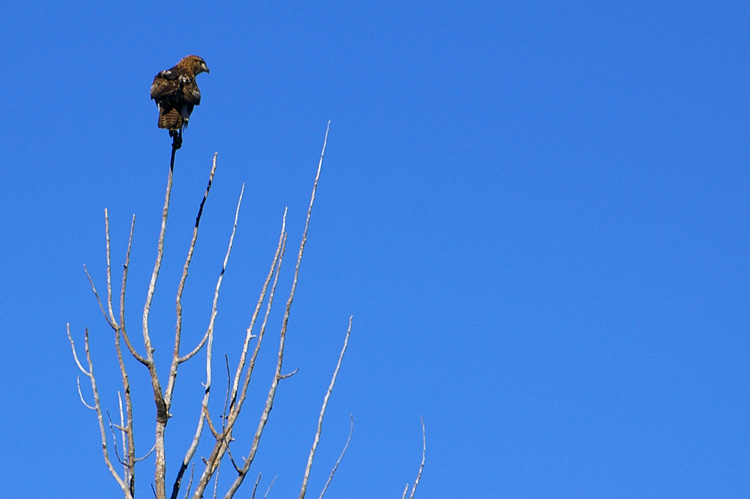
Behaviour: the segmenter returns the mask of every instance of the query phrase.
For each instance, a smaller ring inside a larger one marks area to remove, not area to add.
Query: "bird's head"
[[[210,73],[209,69],[206,64],[204,60],[200,57],[195,55],[188,55],[182,60],[187,66],[191,68],[196,75],[202,72]]]

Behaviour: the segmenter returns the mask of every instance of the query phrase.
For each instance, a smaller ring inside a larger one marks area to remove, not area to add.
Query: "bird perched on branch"
[[[181,145],[183,129],[187,127],[193,107],[200,104],[201,94],[196,82],[196,76],[202,72],[210,72],[203,58],[193,55],[188,55],[182,59],[172,68],[159,72],[155,77],[150,90],[151,99],[155,100],[159,110],[158,127],[168,129],[170,135],[173,139],[173,146],[178,149]]]

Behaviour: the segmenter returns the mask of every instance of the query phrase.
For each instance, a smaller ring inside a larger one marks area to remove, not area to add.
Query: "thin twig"
[[[80,399],[83,405],[87,408],[91,410],[95,410],[97,409],[93,406],[89,405],[84,399],[83,395],[81,391],[80,382],[80,376],[77,376],[77,386]]]
[[[155,444],[149,451],[147,454],[139,458],[137,458],[136,457],[135,462],[140,462],[145,460],[152,454],[155,449]]]
[[[115,428],[117,425],[112,424],[111,416],[108,410],[106,410],[109,424],[110,431],[112,435],[113,439],[113,444],[116,456],[119,463],[123,465],[124,469],[124,473],[127,478],[127,464],[120,456],[118,450],[116,433],[115,432]]]
[[[267,323],[272,307],[283,261],[285,255],[287,235],[285,231],[285,223],[287,210],[285,209],[279,241],[269,274],[264,284],[263,289],[250,324],[247,330],[246,338],[243,347],[242,357],[237,369],[235,379],[235,383],[239,380],[238,376],[244,367],[245,361],[245,356],[250,339],[253,337],[250,333],[254,327],[259,308],[262,303],[269,281],[273,273],[273,281],[270,291],[265,313],[257,338],[257,342],[248,364],[242,388],[239,395],[239,400],[237,400],[236,383],[233,389],[232,401],[230,404],[230,413],[233,413],[235,418],[239,413],[244,403],[249,385],[258,355],[265,335]],[[274,273],[274,265],[276,265],[275,274]]]
[[[111,321],[105,310],[92,279],[87,269],[86,265],[84,265],[84,270],[89,282],[98,304],[101,311],[105,319],[111,328],[115,329],[117,327],[116,324]]]
[[[126,460],[126,469],[125,476],[128,483],[131,495],[135,496],[135,466],[137,462],[135,444],[135,438],[133,426],[133,410],[129,380],[122,352],[120,341],[121,334],[129,342],[125,330],[125,294],[130,254],[135,220],[135,216],[133,216],[124,265],[120,297],[120,323],[115,330],[115,346],[118,363],[121,373],[121,379],[125,396],[126,420],[123,416],[122,405],[122,399],[118,391],[121,424],[125,429],[122,434],[123,442],[123,456]],[[108,214],[105,209],[105,227],[107,242],[107,275],[108,301],[112,322],[116,324],[112,307],[112,297],[111,272],[109,237],[109,225]],[[137,360],[141,360],[134,350],[130,346],[131,352]],[[127,432],[127,444],[124,438]]]
[[[122,395],[118,390],[118,402],[120,421],[120,427],[122,442],[123,452],[123,456],[126,456],[128,453],[128,447],[126,438],[126,434],[127,430],[125,427],[125,423],[123,413]],[[127,462],[123,463],[124,469],[124,473],[127,481],[131,474],[131,470],[129,467]]]
[[[222,413],[222,430],[226,426],[227,412],[229,397],[231,386],[231,374],[229,364],[228,357],[225,353],[225,365],[227,377],[227,387],[226,389],[224,405]]]
[[[147,292],[147,297],[143,315],[143,326],[144,342],[147,350],[146,355],[150,363],[152,363],[153,353],[149,331],[149,325],[148,321],[150,312],[151,305],[162,262],[164,250],[164,244],[171,192],[173,181],[173,169],[175,148],[172,149],[172,161],[168,177],[164,204],[162,212],[162,219],[157,248],[157,256]]]
[[[324,141],[313,187],[304,228],[293,279],[282,322],[277,359],[276,372],[269,389],[264,410],[260,418],[249,454],[243,467],[243,473],[238,475],[225,497],[231,499],[243,481],[253,461],[258,448],[261,437],[272,409],[279,381],[282,379],[282,368],[288,322],[299,276],[299,271],[307,237],[312,210],[325,152],[330,124],[330,120],[327,125]]]
[[[273,258],[270,269],[263,286],[249,325],[246,331],[246,334],[237,368],[235,374],[232,391],[230,408],[235,405],[240,377],[244,369],[246,357],[250,342],[253,337],[252,332],[270,282],[276,268],[280,269],[283,258],[283,254],[282,250],[285,240],[286,235],[285,226],[287,210],[286,207],[282,219],[282,225],[276,252]],[[257,353],[263,338],[264,327],[258,335],[258,343],[251,361],[251,366],[248,370],[247,378],[252,374],[253,362]],[[276,280],[269,300],[269,308],[272,301],[273,291],[275,288]],[[276,275],[278,278],[278,270]]]
[[[125,295],[128,272],[130,260],[130,255],[132,244],[136,217],[133,213],[130,231],[124,266],[123,264],[123,274],[120,298],[120,323],[122,334],[128,349],[133,357],[146,367],[148,367],[148,361],[136,351],[131,342],[126,330],[125,321]]]
[[[110,320],[110,324],[117,324],[114,315],[112,301],[111,271],[111,263],[110,240],[108,211],[105,207],[105,226],[106,248],[106,267],[107,289],[107,302]]]
[[[413,499],[424,468],[426,452],[426,442],[425,427],[423,418],[419,418],[421,419],[423,442],[423,448],[421,464],[420,463],[419,471],[414,484],[410,495],[410,499]]]
[[[193,480],[194,475],[195,463],[193,463],[191,467],[190,477],[189,480],[184,498],[187,499],[189,495]]]
[[[115,345],[116,353],[121,374],[121,380],[125,397],[125,402],[127,418],[124,421],[122,407],[122,399],[118,391],[118,395],[121,425],[125,428],[122,435],[123,441],[123,456],[126,460],[126,466],[127,470],[126,477],[128,481],[131,495],[135,496],[135,470],[136,458],[135,439],[133,425],[133,411],[129,378],[123,356],[120,341],[120,333],[122,325],[115,330]],[[125,435],[127,432],[127,446],[125,442]]]
[[[259,473],[258,477],[256,481],[252,492],[251,499],[254,499],[256,494],[257,488],[261,479],[262,474]]]
[[[84,338],[85,353],[88,367],[88,371],[83,370],[90,379],[94,401],[94,409],[97,415],[97,420],[99,425],[104,462],[111,474],[123,491],[126,499],[132,499],[132,495],[127,484],[114,468],[108,453],[107,440],[107,435],[105,427],[93,365],[90,353],[89,342],[89,333],[86,328]],[[71,341],[75,355],[75,350],[68,327],[68,335]]]
[[[267,499],[269,493],[277,478],[277,476],[275,476],[269,485],[264,495],[264,499]]]
[[[319,415],[318,424],[313,443],[311,447],[300,493],[300,499],[304,499],[306,493],[308,481],[312,466],[315,453],[320,440],[323,422],[327,406],[337,378],[339,370],[341,366],[345,352],[347,348],[352,324],[352,316],[350,316],[349,323],[343,346],[341,350],[339,358],[321,408]]]
[[[214,478],[215,478],[214,483],[213,499],[216,499],[217,495],[218,487],[218,482],[220,474],[220,468],[217,468]]]
[[[227,250],[216,286],[213,301],[212,312],[208,328],[199,344],[189,353],[177,359],[178,364],[185,362],[197,354],[209,338],[212,333],[217,312],[217,306],[219,293],[228,262],[231,252],[238,222],[238,216],[244,193],[244,185],[243,183],[236,209],[233,227]]]
[[[231,447],[227,446],[227,453],[234,468],[238,473],[241,471],[234,458],[231,449]]]
[[[215,153],[213,158],[212,167],[206,189],[197,214],[193,230],[193,233],[184,265],[182,275],[178,287],[176,298],[176,319],[175,336],[171,368],[165,396],[165,401],[169,406],[177,377],[177,368],[180,363],[180,353],[182,325],[182,297],[190,265],[192,260],[199,231],[200,223],[205,204],[209,194],[217,167],[217,157],[218,153]]]
[[[215,428],[212,422],[209,411],[207,407],[204,407],[204,416],[209,426],[209,429],[213,435],[217,440],[221,440],[221,436],[223,435],[223,432],[221,433]]]
[[[299,368],[296,368],[291,372],[287,374],[282,374],[278,376],[280,380],[282,380],[290,378],[294,375],[299,371]]]
[[[88,377],[92,374],[84,368],[81,363],[77,355],[75,347],[74,341],[70,333],[70,324],[68,323],[66,327],[67,335],[71,346],[74,359],[79,369],[82,373]]]
[[[352,436],[353,430],[353,415],[350,415],[350,431],[346,442],[344,447],[331,472],[323,489],[320,494],[319,499],[323,498],[325,493],[331,482],[335,473],[347,450]]]

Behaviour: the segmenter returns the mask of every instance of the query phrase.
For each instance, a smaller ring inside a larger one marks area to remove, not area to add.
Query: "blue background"
[[[148,94],[152,77],[190,52],[204,57],[212,73],[197,78],[203,95],[178,154],[165,262],[154,305],[152,329],[163,376],[173,330],[175,289],[214,152],[219,163],[185,297],[185,345],[192,345],[204,332],[241,185],[246,185],[238,233],[219,302],[212,407],[217,415],[224,400],[224,352],[233,364],[275,247],[284,207],[288,206],[289,248],[276,303],[285,301],[327,120],[333,124],[289,330],[285,371],[301,370],[282,384],[256,461],[244,486],[248,496],[259,471],[262,492],[276,475],[270,498],[297,495],[320,408],[351,314],[354,322],[350,346],[330,405],[309,490],[316,497],[345,442],[352,413],[355,435],[326,497],[399,497],[406,483],[413,483],[421,457],[421,416],[427,431],[427,460],[418,497],[750,497],[750,375],[748,326],[750,175],[748,171],[750,9],[746,2],[256,2],[110,2],[101,5],[64,2],[6,2],[1,6],[0,151],[3,179],[0,201],[0,329],[3,339],[0,480],[3,498],[122,497],[103,463],[95,416],[77,399],[75,366],[64,330],[68,321],[82,353],[83,330],[88,326],[104,405],[115,415],[119,383],[110,331],[101,317],[81,267],[86,263],[100,291],[105,284],[103,208],[109,209],[116,284],[133,212],[137,215],[127,305],[131,335],[135,340],[155,252],[170,150],[167,132],[156,129],[156,109]],[[170,480],[192,437],[205,373],[202,359],[181,370],[167,435]],[[282,308],[278,305],[236,440],[234,455],[246,456],[271,375]],[[153,402],[144,368],[130,361],[140,456],[153,445]],[[151,497],[152,457],[139,467],[137,497]],[[225,462],[219,496],[234,472]]]

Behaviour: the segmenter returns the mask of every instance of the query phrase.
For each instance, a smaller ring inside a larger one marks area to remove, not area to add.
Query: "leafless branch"
[[[79,369],[82,373],[88,377],[92,374],[84,368],[81,363],[77,355],[75,347],[74,341],[70,333],[70,324],[68,323],[66,327],[67,335],[71,346],[74,359]]]
[[[270,282],[276,268],[280,269],[283,258],[283,254],[282,250],[284,246],[286,236],[285,225],[286,221],[287,209],[285,208],[283,217],[281,230],[276,252],[272,261],[271,267],[262,287],[260,295],[255,308],[249,325],[246,331],[246,334],[237,368],[235,374],[231,396],[232,401],[230,407],[234,405],[236,400],[240,377],[244,369],[246,357],[250,341],[254,336],[252,332]],[[258,342],[248,370],[247,379],[251,375],[254,365],[254,361],[263,338],[264,327],[262,327],[261,332],[258,336]],[[274,284],[267,309],[266,318],[272,302],[273,292],[275,288],[276,280]],[[278,279],[278,270],[275,277]],[[246,380],[246,385],[249,380]]]
[[[172,499],[176,499],[176,496],[181,478],[188,464],[193,457],[198,445],[204,424],[209,392],[205,391],[201,414],[193,440],[184,458],[173,487]],[[269,299],[269,306],[273,299],[273,295],[278,277],[278,273],[283,257],[285,237],[285,218],[282,223],[282,228],[279,243],[271,265],[269,275],[265,282],[259,299],[259,303],[263,301],[271,277],[276,270],[276,275]],[[233,426],[241,407],[241,403],[235,407],[231,408],[223,426],[226,437],[217,439],[210,459],[221,458],[224,447],[224,438],[230,439]],[[246,335],[243,357],[246,352],[247,346],[251,338],[252,325]],[[204,473],[200,479],[198,484],[207,483],[211,476]],[[258,345],[259,345],[264,331],[262,328]],[[241,400],[244,400],[246,385],[242,395]],[[260,305],[256,306],[256,314]],[[207,360],[207,367],[211,362]],[[256,354],[259,346],[256,346]]]
[[[106,266],[107,288],[107,302],[109,315],[110,325],[117,324],[114,316],[112,300],[111,271],[111,263],[110,240],[108,211],[105,207],[105,225],[106,247]]]
[[[332,480],[335,473],[347,450],[352,436],[353,430],[353,417],[354,416],[350,415],[350,431],[346,442],[344,447],[331,472],[323,489],[320,494],[319,499],[323,498],[326,491]]]
[[[221,439],[223,432],[219,432],[214,426],[210,417],[210,415],[209,411],[207,407],[204,407],[204,417],[209,426],[209,429],[214,437],[218,440],[222,440]]]
[[[105,208],[105,221],[107,268],[107,286],[108,306],[111,324],[115,324],[115,348],[121,375],[121,380],[125,395],[126,419],[123,414],[122,399],[120,392],[118,392],[120,419],[123,444],[124,474],[125,480],[129,485],[130,494],[135,496],[135,470],[136,458],[135,439],[133,427],[133,413],[131,397],[130,383],[121,349],[120,336],[125,330],[125,315],[124,310],[125,304],[124,300],[128,266],[135,218],[131,223],[131,230],[123,273],[120,306],[120,325],[116,322],[113,310],[112,298],[113,294],[111,280],[111,257],[108,213]]]
[[[148,361],[135,350],[128,336],[125,324],[125,297],[126,285],[130,260],[130,254],[132,246],[135,222],[136,218],[134,213],[132,219],[130,232],[123,271],[120,300],[120,321],[121,331],[127,347],[133,357],[146,367],[148,367]]]
[[[194,474],[195,462],[191,467],[190,477],[184,498],[187,499],[192,485]]]
[[[234,468],[239,474],[240,470],[240,469],[236,462],[236,461],[233,456],[231,451],[231,447],[227,446],[227,453]]]
[[[217,495],[218,486],[218,482],[220,474],[220,468],[217,468],[217,469],[214,476],[214,484],[213,499],[216,499]]]
[[[125,468],[124,473],[127,478],[127,464],[120,456],[118,450],[117,441],[117,437],[115,433],[115,429],[117,426],[112,423],[110,412],[106,410],[108,419],[109,426],[113,439],[113,444],[117,460]]]
[[[122,399],[120,393],[118,392],[120,419],[122,430],[124,464],[126,469],[125,476],[128,481],[131,495],[135,496],[135,472],[136,456],[135,441],[133,423],[133,412],[129,379],[122,353],[120,341],[120,333],[122,325],[115,330],[115,348],[121,375],[121,379],[125,396],[126,419],[123,414]]]
[[[273,480],[272,480],[267,489],[264,495],[264,499],[267,499],[269,493],[277,478],[277,476],[274,476]]]
[[[111,321],[105,310],[92,279],[87,269],[86,265],[84,265],[84,270],[89,282],[103,316],[109,325],[114,329],[117,327],[116,324]]]
[[[261,479],[262,474],[259,473],[258,477],[254,485],[253,491],[252,492],[251,499],[254,499],[256,494],[257,488]]]
[[[88,329],[85,330],[84,341],[85,351],[88,370],[84,369],[79,360],[75,348],[74,342],[70,333],[70,329],[68,324],[67,329],[68,337],[70,341],[74,357],[79,368],[90,380],[94,401],[93,407],[85,403],[81,394],[82,401],[88,408],[96,411],[100,432],[101,442],[104,460],[107,467],[111,474],[123,491],[126,499],[132,499],[132,495],[127,484],[114,468],[109,456],[107,448],[107,434],[104,422],[94,370],[89,347],[89,336]],[[79,395],[81,393],[79,384]]]
[[[203,400],[201,406],[201,416],[195,436],[186,456],[184,459],[173,486],[171,498],[176,499],[182,476],[196,449],[202,432],[204,417],[208,418],[208,402],[210,394],[211,382],[212,348],[214,327],[217,311],[219,293],[228,262],[237,228],[239,212],[244,192],[244,184],[241,190],[236,209],[233,226],[222,268],[216,284],[210,320],[205,334],[199,344],[189,353],[183,357],[179,357],[179,349],[181,322],[181,308],[180,299],[184,285],[198,232],[201,217],[205,202],[209,193],[216,167],[216,160],[217,156],[215,153],[207,187],[196,218],[193,236],[184,268],[177,299],[178,309],[178,325],[175,340],[175,347],[170,372],[170,376],[165,397],[167,404],[170,404],[176,380],[178,365],[195,356],[207,341],[208,343],[206,354],[206,380]],[[213,428],[209,419],[212,433],[216,433]]]
[[[237,477],[226,495],[227,499],[232,497],[243,481],[253,461],[258,448],[261,437],[271,411],[279,382],[282,378],[282,368],[288,322],[299,276],[299,271],[307,237],[312,210],[325,152],[330,124],[330,120],[327,125],[325,136],[314,183],[299,251],[291,288],[284,313],[280,335],[280,339],[277,357],[276,373],[271,383],[268,393],[264,410],[260,418],[249,454],[243,466],[242,471]],[[199,487],[196,491],[196,499],[200,498],[197,494]]]
[[[308,460],[303,479],[300,495],[300,499],[304,499],[306,493],[308,481],[312,466],[315,453],[320,440],[325,412],[340,369],[347,346],[351,330],[352,320],[353,316],[350,316],[349,323],[343,346],[329,386],[324,398],[323,404],[319,414],[318,424],[314,439],[309,455]]]
[[[161,227],[158,240],[157,249],[157,256],[147,292],[147,298],[144,306],[143,319],[143,328],[144,342],[146,346],[146,351],[147,358],[152,364],[153,354],[149,330],[149,320],[150,310],[162,262],[164,250],[164,244],[171,192],[173,181],[173,168],[170,168],[168,178],[162,215]]]
[[[123,413],[123,407],[121,394],[118,390],[118,403],[120,420],[120,424],[118,427],[121,433],[122,443],[123,449],[126,453],[128,446],[127,447],[126,435],[127,429],[125,425]],[[125,465],[125,475],[127,478],[129,470],[126,463],[122,463]]]
[[[205,486],[210,478],[209,470],[213,467],[217,459],[221,460],[223,453],[229,447],[224,443],[230,439],[234,424],[238,417],[245,397],[251,371],[255,361],[265,330],[265,319],[259,335],[258,341],[246,375],[245,382],[239,401],[235,404],[230,404],[230,409],[223,432],[223,436],[217,440],[208,461],[211,464],[206,467],[197,486],[195,497],[199,497],[198,490]],[[266,314],[266,320],[271,306],[285,249],[286,234],[285,229],[285,217],[282,222],[282,228],[279,243],[271,265],[270,273],[264,284],[259,301],[263,301],[271,275],[275,272],[274,282],[269,294],[268,307]],[[195,450],[202,429],[203,419],[201,419],[192,444],[183,462],[182,471],[191,458]],[[251,326],[248,330],[245,343],[245,349],[249,341]],[[256,314],[259,305],[256,308]]]
[[[217,306],[219,293],[233,244],[237,226],[239,211],[244,193],[244,185],[243,183],[236,209],[233,227],[223,265],[216,285],[210,321],[209,326],[200,343],[190,352],[184,356],[178,358],[176,362],[182,363],[188,360],[197,354],[212,334],[217,311]]]
[[[424,468],[426,452],[426,442],[425,427],[423,418],[421,418],[422,431],[423,441],[423,448],[421,464],[420,463],[419,471],[414,484],[410,495],[410,499],[413,499]]]
[[[223,408],[222,413],[222,430],[226,426],[227,412],[229,397],[231,386],[231,376],[228,357],[225,353],[225,364],[227,379],[227,386],[225,394],[225,399]]]
[[[299,371],[298,367],[297,369],[295,369],[291,372],[287,374],[283,374],[278,376],[280,380],[284,380],[285,379],[290,378],[294,375]]]
[[[199,351],[203,344],[207,341],[206,358],[206,380],[202,408],[202,416],[199,421],[196,433],[173,486],[172,497],[175,498],[179,488],[179,483],[186,467],[193,455],[200,439],[204,418],[208,420],[210,429],[220,444],[224,446],[224,440],[218,437],[218,433],[211,423],[208,411],[208,404],[212,379],[212,350],[213,336],[219,293],[235,237],[239,212],[244,192],[244,184],[243,184],[236,209],[233,227],[220,274],[216,284],[211,316],[206,334],[200,344],[190,353],[183,357],[174,357],[172,365],[175,378],[177,365],[182,362],[187,361]],[[204,473],[199,481],[197,486],[202,493],[210,480],[211,476]],[[169,397],[174,383],[171,378],[168,390]],[[217,469],[219,462],[212,473]]]
[[[207,186],[197,214],[192,237],[184,265],[182,275],[178,287],[176,299],[176,325],[172,367],[167,390],[165,396],[168,405],[171,400],[171,396],[176,379],[177,373],[177,365],[180,357],[179,353],[181,341],[182,321],[182,304],[181,300],[193,255],[197,240],[200,223],[205,204],[210,191],[217,166],[217,153],[215,153],[213,159],[212,165]]]
[[[155,449],[155,444],[149,451],[147,454],[139,458],[136,458],[135,462],[140,462],[145,460],[152,454]]]
[[[169,408],[166,404],[154,361],[153,355],[155,350],[152,346],[149,328],[149,319],[151,307],[164,253],[164,243],[173,179],[173,167],[176,147],[173,143],[172,152],[172,159],[168,176],[161,225],[157,247],[157,254],[148,289],[144,307],[142,325],[144,342],[146,353],[145,364],[149,372],[156,409],[155,450],[155,471],[154,475],[155,495],[160,499],[166,497],[165,483],[166,467],[166,461],[164,441],[165,428],[169,417]]]
[[[89,405],[84,399],[83,395],[81,391],[80,382],[80,376],[77,376],[77,386],[80,399],[83,405],[87,408],[91,410],[95,410],[97,409],[93,406]]]
[[[286,247],[287,234],[285,230],[285,225],[287,210],[285,209],[280,236],[276,252],[268,275],[265,282],[250,324],[247,330],[240,361],[235,374],[235,381],[230,406],[230,418],[238,416],[244,402],[255,365],[265,334],[267,322],[273,303]],[[273,279],[264,317],[257,338],[257,343],[249,361],[241,391],[237,401],[237,382],[245,364],[245,359],[250,340],[254,337],[251,333],[254,327],[258,312],[263,300],[272,274]]]

